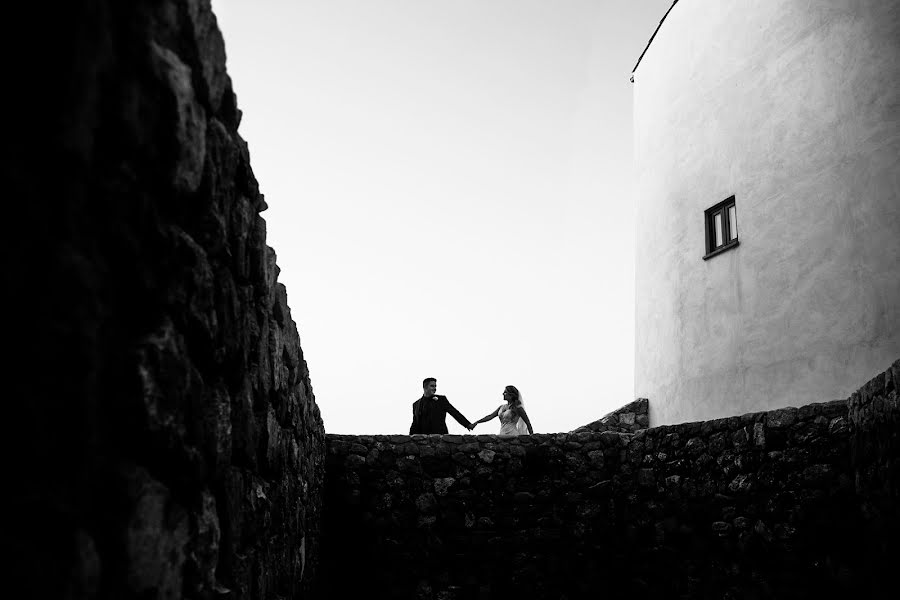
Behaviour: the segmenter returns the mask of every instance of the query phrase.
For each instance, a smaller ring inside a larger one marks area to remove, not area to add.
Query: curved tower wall
[[[894,0],[769,1],[723,0],[682,0],[672,9],[636,70],[634,88],[636,207],[636,339],[635,396],[649,398],[652,426],[715,418],[847,396],[854,385],[885,369],[900,353],[900,4]],[[734,194],[740,245],[706,261],[704,211]]]

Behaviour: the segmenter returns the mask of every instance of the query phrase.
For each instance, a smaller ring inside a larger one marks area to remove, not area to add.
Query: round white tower
[[[714,418],[844,397],[900,357],[900,2],[889,0],[809,2],[805,1],[684,0],[675,3],[639,61],[634,74],[634,103],[636,186],[636,333],[635,396],[649,398],[652,426]]]

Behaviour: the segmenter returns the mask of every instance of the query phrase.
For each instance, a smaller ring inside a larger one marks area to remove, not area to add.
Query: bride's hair
[[[519,391],[514,385],[508,385],[504,390],[513,393],[515,397],[514,402],[510,402],[511,408],[522,408],[523,411],[524,404],[521,393]],[[519,434],[522,435],[529,433],[527,426],[520,415],[516,423],[516,428]]]
[[[512,385],[508,385],[504,390],[511,392],[515,395],[515,399],[513,405],[518,406],[522,404],[521,396],[519,391],[516,387]]]

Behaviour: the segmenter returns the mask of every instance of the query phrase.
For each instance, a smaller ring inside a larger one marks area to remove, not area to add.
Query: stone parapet
[[[323,586],[333,595],[362,593],[362,585],[379,590],[380,597],[461,598],[528,597],[532,598],[593,597],[597,590],[640,597],[720,597],[727,595],[794,593],[799,597],[866,584],[844,575],[860,571],[849,548],[858,518],[849,459],[850,433],[846,402],[838,401],[703,422],[681,424],[627,433],[604,431],[502,437],[493,435],[377,436],[327,435],[326,506]],[[338,559],[362,566],[356,578],[341,577]]]
[[[572,432],[579,432],[592,431],[596,432],[609,431],[616,431],[626,433],[631,433],[650,427],[649,412],[649,401],[645,398],[638,399],[606,415],[600,419],[578,428]]]

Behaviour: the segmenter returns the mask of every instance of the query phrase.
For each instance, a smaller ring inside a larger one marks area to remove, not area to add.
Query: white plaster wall
[[[634,102],[637,228],[635,396],[649,398],[652,426],[720,417],[845,397],[900,356],[900,0],[681,0],[671,11],[634,75]],[[735,194],[740,246],[705,262],[704,210]]]

